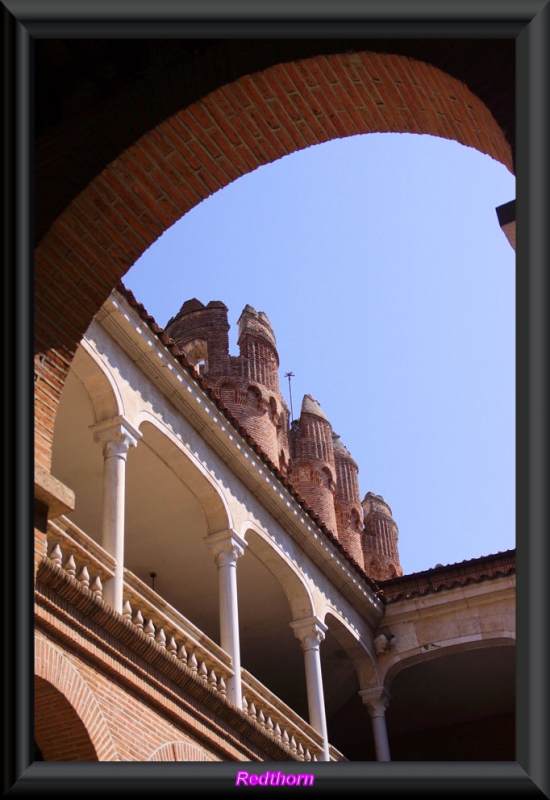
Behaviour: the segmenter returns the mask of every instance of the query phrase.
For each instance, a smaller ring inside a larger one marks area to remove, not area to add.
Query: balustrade
[[[266,732],[287,749],[298,761],[322,761],[323,749],[323,738],[305,720],[271,692],[252,675],[243,668],[242,673],[243,697],[243,709],[248,716],[256,721]],[[337,761],[346,759],[336,748],[330,747],[330,760]]]
[[[78,581],[85,588],[90,589],[95,598],[102,599],[104,583],[114,577],[114,559],[80,529],[64,517],[48,523],[48,557],[56,566]]]
[[[163,612],[158,608],[160,597],[155,604],[155,593],[133,575],[125,571],[124,600],[122,617],[148,637],[211,687],[225,697],[227,681],[233,674],[229,658],[226,653],[174,609],[169,607]]]
[[[150,639],[152,644],[164,650],[227,700],[226,683],[234,675],[230,657],[226,652],[131,572],[125,569],[122,618]],[[243,712],[288,752],[294,759],[305,762],[322,760],[323,748],[322,738],[313,728],[243,668],[242,673],[243,696],[242,700]],[[114,559],[98,544],[67,518],[62,517],[48,523],[48,560],[91,593],[98,600],[103,600],[103,585],[114,577]],[[346,760],[338,751],[330,747],[331,760]]]

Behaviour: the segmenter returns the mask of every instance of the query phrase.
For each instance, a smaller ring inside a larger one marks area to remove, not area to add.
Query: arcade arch
[[[428,63],[400,55],[364,51],[350,54],[340,53],[278,64],[219,88],[157,125],[114,159],[65,209],[40,241],[35,254],[36,284],[45,288],[36,296],[36,398],[42,411],[36,418],[36,459],[43,467],[51,466],[51,433],[63,384],[78,341],[111,289],[148,246],[184,213],[218,189],[247,172],[291,152],[330,139],[360,133],[391,131],[426,133],[455,139],[490,155],[513,170],[511,146],[486,106],[461,82]],[[63,292],[48,289],[48,276],[56,272],[59,286],[71,284],[70,301]],[[70,306],[74,325],[69,328],[65,323]],[[89,277],[100,266],[100,277],[92,282]],[[73,280],[78,275],[87,276],[86,281]]]
[[[394,671],[387,679],[391,700],[385,713],[393,760],[407,759],[436,761],[501,760],[515,760],[515,648],[513,640],[509,638],[473,643],[468,647],[452,646],[438,650],[433,658],[421,660],[408,659],[399,671]]]
[[[60,761],[114,761],[118,759],[108,726],[93,694],[78,671],[64,654],[40,636],[35,636],[35,696],[34,705],[35,727],[35,740],[45,761],[51,760]]]
[[[397,56],[387,57],[369,53],[313,58],[310,63],[282,64],[219,89],[158,125],[116,158],[70,204],[51,226],[36,250],[36,285],[48,287],[47,277],[55,268],[61,285],[71,287],[70,296],[47,289],[37,294],[37,347],[35,367],[37,407],[35,442],[37,462],[52,469],[52,432],[61,392],[78,340],[112,288],[147,246],[192,206],[238,176],[294,150],[332,138],[376,130],[406,130],[454,138],[489,154],[511,168],[511,146],[485,106],[460,83],[430,65]],[[362,94],[368,88],[369,101],[377,92],[385,111],[375,123]],[[425,98],[427,107],[409,107],[404,115],[396,95],[410,94]],[[461,119],[437,111],[442,87],[447,102]],[[374,65],[384,76],[376,81],[372,73]],[[100,265],[100,272],[92,282],[90,273]],[[72,318],[71,326],[63,324],[68,311]],[[324,97],[330,98],[330,105],[320,108]],[[270,113],[258,114],[267,105]]]

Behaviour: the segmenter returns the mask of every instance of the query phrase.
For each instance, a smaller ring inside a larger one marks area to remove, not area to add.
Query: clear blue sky
[[[292,371],[292,405],[296,418],[306,392],[317,400],[358,465],[361,498],[369,491],[382,495],[390,505],[399,530],[399,553],[405,574],[515,547],[515,254],[499,226],[495,208],[515,198],[515,179],[505,167],[475,150],[444,139],[414,134],[367,134],[311,147],[253,171],[202,202],[157,240],[122,279],[162,327],[186,299],[221,300],[229,307],[230,353],[237,355],[236,322],[246,303],[267,314],[274,330],[279,351],[281,391],[290,405],[286,372]]]

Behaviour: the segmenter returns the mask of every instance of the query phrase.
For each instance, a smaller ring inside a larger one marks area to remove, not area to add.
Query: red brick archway
[[[60,761],[114,761],[118,760],[109,729],[98,705],[90,689],[77,670],[63,653],[43,638],[38,635],[35,639],[35,696],[34,700],[35,738],[45,760]]]
[[[240,176],[289,153],[336,138],[368,132],[396,132],[425,133],[456,140],[491,156],[513,170],[511,147],[486,106],[462,83],[429,64],[403,56],[365,52],[322,56],[277,65],[217,89],[149,131],[105,168],[64,211],[41,241],[35,255],[36,296],[35,441],[36,462],[49,469],[56,407],[74,350],[93,317],[114,286],[148,246],[193,206]]]
[[[202,749],[186,741],[175,741],[163,745],[155,750],[148,760],[155,761],[198,762],[209,762],[211,760]]]
[[[40,678],[35,677],[35,695],[34,699],[35,717],[35,739],[44,761],[68,761],[89,762],[98,760],[96,753],[85,726],[63,694],[50,684]]]

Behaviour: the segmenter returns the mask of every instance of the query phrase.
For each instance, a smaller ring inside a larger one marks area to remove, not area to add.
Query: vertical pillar
[[[123,602],[125,511],[126,458],[130,447],[136,446],[141,434],[121,417],[99,423],[91,427],[95,440],[102,444],[104,461],[103,519],[101,544],[105,550],[113,556],[115,563],[114,577],[105,584],[103,599],[118,612],[122,614]]]
[[[246,541],[233,530],[228,530],[207,536],[205,540],[208,548],[214,555],[218,569],[220,628],[221,647],[231,656],[234,675],[227,681],[227,697],[237,708],[242,709],[242,696],[240,642],[238,610],[238,598],[236,568],[237,559],[242,556],[247,545]]]
[[[323,738],[323,761],[329,761],[329,747],[322,677],[320,655],[320,643],[324,639],[327,628],[322,622],[315,617],[310,617],[290,623],[295,635],[300,641],[304,654],[309,714],[309,721],[312,726]]]
[[[375,747],[376,757],[377,761],[391,761],[389,745],[385,717],[385,711],[389,703],[389,695],[383,687],[377,687],[372,689],[362,690],[359,693],[368,709],[371,718]]]

